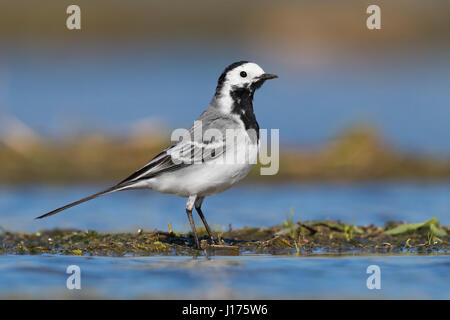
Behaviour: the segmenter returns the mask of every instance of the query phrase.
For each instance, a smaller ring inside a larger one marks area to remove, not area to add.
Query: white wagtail
[[[118,191],[136,189],[151,189],[164,193],[176,194],[188,198],[186,210],[197,248],[201,248],[192,215],[192,211],[195,206],[209,236],[209,241],[214,242],[211,230],[201,210],[201,206],[205,196],[216,194],[228,189],[248,174],[257,158],[259,141],[259,126],[253,110],[253,99],[254,93],[266,80],[276,78],[276,75],[266,73],[257,64],[245,61],[239,61],[228,66],[219,77],[215,94],[209,106],[192,125],[188,132],[195,135],[196,131],[200,131],[202,137],[200,141],[189,141],[183,140],[173,143],[140,169],[121,182],[105,190],[59,208],[36,218],[37,219],[46,217],[100,196]],[[241,150],[246,150],[248,156],[247,161],[224,163],[223,156],[234,155]],[[222,141],[215,141],[215,146],[206,157],[203,149],[210,147],[213,139],[205,139],[204,134],[208,131],[215,130],[220,133],[213,138],[219,137]],[[236,143],[225,142],[226,131],[233,130],[240,132]],[[179,156],[176,150],[190,151],[183,152],[184,158],[195,159],[201,153],[201,161],[180,161]]]

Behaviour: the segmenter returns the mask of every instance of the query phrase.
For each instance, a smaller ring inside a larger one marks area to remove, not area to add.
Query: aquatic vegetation
[[[392,235],[400,234],[418,230],[421,229],[425,229],[429,230],[430,234],[434,235],[435,236],[446,236],[447,234],[445,230],[439,228],[439,220],[435,217],[422,223],[404,224],[398,226],[392,229],[385,231],[385,234]]]
[[[392,235],[405,234],[417,231],[424,230],[427,232],[428,244],[430,246],[437,243],[443,241],[439,237],[443,237],[447,235],[447,232],[443,229],[440,228],[440,224],[438,219],[434,217],[422,223],[404,224],[398,226],[392,229],[385,231],[385,234]],[[408,246],[410,238],[408,239],[407,244]]]
[[[95,231],[65,230],[48,230],[32,234],[24,233],[15,233],[4,230],[0,234],[0,254],[55,254],[66,255],[111,256],[195,255],[236,255],[244,253],[263,254],[295,254],[299,255],[320,254],[391,253],[449,253],[449,227],[440,225],[436,217],[423,223],[410,224],[400,223],[387,223],[385,227],[371,225],[365,226],[357,226],[337,221],[314,221],[294,222],[292,211],[286,221],[280,225],[267,228],[243,228],[238,230],[216,231],[220,238],[220,244],[208,245],[206,233],[201,236],[203,251],[194,249],[194,240],[191,234],[180,234],[173,232],[139,230],[133,233],[100,233]]]

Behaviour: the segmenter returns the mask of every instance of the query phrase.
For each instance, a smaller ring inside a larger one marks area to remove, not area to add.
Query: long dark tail
[[[41,219],[55,214],[72,207],[85,202],[101,196],[107,194],[118,191],[124,188],[123,187],[118,185],[116,186],[115,186],[105,190],[89,196],[79,200],[71,203],[40,216],[35,218],[36,219]]]

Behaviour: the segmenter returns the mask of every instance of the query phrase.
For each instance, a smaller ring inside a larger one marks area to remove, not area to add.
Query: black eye
[[[247,75],[248,74],[244,71],[241,71],[240,74],[241,77],[245,78]]]

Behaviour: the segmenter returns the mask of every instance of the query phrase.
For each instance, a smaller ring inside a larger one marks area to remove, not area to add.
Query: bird
[[[149,189],[163,193],[173,194],[187,198],[186,211],[195,242],[196,250],[201,248],[192,213],[195,208],[204,225],[208,235],[208,243],[214,243],[214,238],[201,208],[205,197],[220,193],[230,188],[247,175],[257,160],[259,145],[259,126],[254,112],[253,101],[255,91],[261,87],[266,80],[278,78],[277,75],[266,73],[257,63],[246,61],[237,61],[226,67],[219,77],[214,95],[206,110],[201,114],[187,132],[186,139],[180,139],[171,143],[168,147],[154,157],[146,164],[123,180],[109,188],[58,208],[35,218],[40,219],[53,215],[67,209],[98,197],[119,191],[141,189]],[[229,130],[236,136],[232,139],[226,139]],[[245,161],[236,161],[241,154],[245,155]],[[204,138],[207,132],[211,133],[211,139]]]

